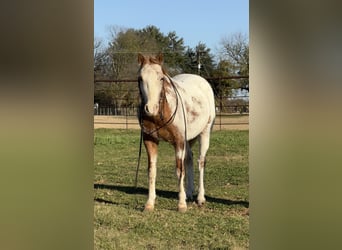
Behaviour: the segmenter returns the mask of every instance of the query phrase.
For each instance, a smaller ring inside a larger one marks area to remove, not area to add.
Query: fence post
[[[126,131],[128,128],[128,117],[127,108],[127,104],[125,108],[126,124]]]
[[[219,97],[220,109],[219,107],[220,113],[220,132],[222,129],[222,111],[223,107],[222,100],[222,91],[219,92],[220,99]],[[219,89],[221,89],[221,81],[219,81]]]

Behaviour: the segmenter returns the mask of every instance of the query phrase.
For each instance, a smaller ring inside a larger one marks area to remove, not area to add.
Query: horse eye
[[[142,82],[142,76],[141,78],[139,75],[138,80],[139,83]]]
[[[163,77],[159,80],[164,81],[165,79],[165,77]]]

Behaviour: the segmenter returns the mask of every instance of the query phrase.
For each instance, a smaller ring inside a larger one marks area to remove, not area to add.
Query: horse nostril
[[[144,108],[145,108],[145,112],[148,113],[149,113],[148,107],[147,103]]]

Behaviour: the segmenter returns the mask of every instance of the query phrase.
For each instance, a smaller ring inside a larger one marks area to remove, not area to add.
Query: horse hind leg
[[[199,206],[202,206],[206,201],[204,194],[205,194],[204,183],[204,170],[206,162],[205,157],[201,156],[200,156],[198,161],[199,167],[199,186],[198,191],[197,202]]]
[[[200,146],[198,163],[199,173],[199,184],[197,200],[199,206],[203,205],[206,201],[204,196],[205,192],[204,185],[204,172],[206,161],[206,155],[208,148],[209,150],[210,133],[210,129],[208,126],[208,129],[207,129],[200,134],[199,141]]]
[[[185,164],[186,170],[185,175],[186,173],[186,197],[188,201],[191,200],[193,200],[194,186],[194,181],[193,162],[193,155],[192,150],[191,148],[195,141],[196,140],[192,140],[187,143],[185,159]]]
[[[187,208],[186,199],[186,194],[184,188],[184,184],[185,170],[184,166],[185,154],[183,146],[181,147],[177,147],[176,145],[176,173],[178,178],[179,194],[178,211],[181,212],[186,212]]]

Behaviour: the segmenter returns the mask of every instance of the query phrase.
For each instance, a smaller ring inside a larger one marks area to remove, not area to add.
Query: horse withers
[[[199,205],[205,204],[204,175],[205,159],[207,151],[209,147],[210,134],[215,118],[215,108],[214,95],[210,84],[203,78],[197,75],[189,74],[181,74],[172,78],[167,74],[162,65],[163,61],[162,53],[155,57],[139,54],[138,59],[140,66],[138,79],[141,101],[139,116],[140,125],[142,130],[144,143],[148,156],[148,170],[149,186],[148,199],[145,205],[145,211],[152,211],[154,207],[156,195],[155,187],[157,156],[157,148],[160,140],[167,141],[173,145],[175,150],[176,164],[176,173],[178,178],[179,194],[178,211],[183,212],[187,210],[186,198],[191,199],[194,191],[193,172],[193,164],[191,147],[198,137],[199,143],[199,157],[198,161],[199,173],[199,183],[197,201]],[[184,189],[184,179],[186,175],[186,193]]]

